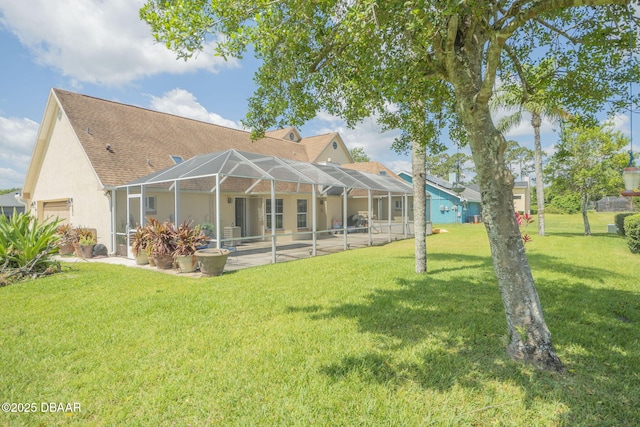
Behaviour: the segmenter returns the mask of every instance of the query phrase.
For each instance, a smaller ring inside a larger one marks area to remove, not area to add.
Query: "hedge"
[[[617,231],[619,235],[625,236],[625,227],[624,222],[626,217],[633,215],[635,214],[631,212],[632,213],[619,213],[615,215],[615,224],[617,228]]]
[[[624,226],[627,238],[629,249],[630,247],[631,252],[635,254],[640,253],[640,214],[634,214],[636,215],[627,216],[624,221]]]

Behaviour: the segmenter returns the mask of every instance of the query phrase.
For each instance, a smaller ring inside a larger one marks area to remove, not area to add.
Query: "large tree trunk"
[[[589,198],[588,196],[583,194],[581,197],[581,208],[584,226],[584,235],[589,236],[591,235],[590,222],[589,224],[588,213],[588,208]]]
[[[424,148],[417,142],[412,142],[412,178],[414,194],[413,196],[414,206],[413,210],[414,214],[415,252],[415,265],[416,273],[425,273],[427,268],[426,253],[426,190],[425,186],[426,182],[426,153]]]
[[[536,193],[537,201],[538,233],[541,237],[545,235],[544,208],[544,186],[542,168],[542,154],[540,132],[541,124],[542,122],[540,114],[536,113],[532,113],[532,120],[531,122],[534,129],[534,141],[535,163]]]
[[[562,370],[562,363],[556,355],[551,340],[551,334],[547,327],[526,255],[524,245],[516,219],[513,203],[513,176],[509,171],[504,161],[505,139],[494,127],[487,103],[478,103],[473,85],[458,84],[456,88],[456,100],[459,114],[467,130],[481,190],[483,220],[487,230],[493,261],[494,268],[506,315],[509,337],[507,352],[512,359],[527,362],[544,369]]]

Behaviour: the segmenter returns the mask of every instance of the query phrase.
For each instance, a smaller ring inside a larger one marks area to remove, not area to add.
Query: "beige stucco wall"
[[[337,142],[337,147],[335,150],[333,147],[333,141],[322,151],[315,161],[316,163],[328,162],[341,165],[342,164],[351,163],[352,161],[346,149],[339,139],[336,138],[333,140]]]
[[[30,195],[31,201],[36,203],[37,218],[43,219],[43,212],[42,207],[44,202],[57,200],[74,199],[70,205],[70,223],[75,226],[82,226],[96,229],[98,242],[111,248],[110,239],[110,205],[109,198],[104,192],[99,181],[71,127],[64,113],[55,117],[54,122],[48,141],[48,146],[39,173],[37,181]]]
[[[530,189],[522,187],[517,187],[513,189],[514,200],[514,208],[516,212],[520,212],[529,213],[530,211]]]

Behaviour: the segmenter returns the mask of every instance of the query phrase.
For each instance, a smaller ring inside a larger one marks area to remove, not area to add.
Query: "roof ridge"
[[[53,88],[54,92],[61,92],[70,95],[74,95],[89,98],[107,103],[115,104],[120,106],[134,108],[145,111],[169,116],[192,121],[231,130],[250,134],[251,132],[243,129],[239,129],[214,123],[193,118],[170,113],[157,110],[140,106],[98,97],[70,91],[58,88]],[[278,138],[269,137],[265,135],[265,138],[278,139]]]

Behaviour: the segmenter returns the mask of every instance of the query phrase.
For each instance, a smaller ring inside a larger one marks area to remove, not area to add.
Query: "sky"
[[[143,4],[143,0],[0,0],[0,189],[22,187],[50,89],[54,87],[105,99],[209,122],[228,127],[241,128],[240,121],[247,112],[247,100],[255,89],[253,76],[260,64],[253,58],[226,61],[212,54],[214,40],[195,58],[189,61],[177,60],[175,54],[153,40],[148,26],[138,18],[138,10]],[[317,117],[300,129],[303,137],[339,132],[348,148],[362,147],[372,160],[381,162],[394,171],[411,170],[410,157],[393,152],[390,147],[398,132],[382,133],[374,118],[366,120],[353,129],[348,129],[343,120],[320,112]],[[533,149],[533,131],[526,120],[504,136],[523,145]],[[552,151],[558,135],[548,121],[542,127],[543,150]],[[622,114],[614,119],[616,127],[629,136],[629,115]],[[449,141],[447,145],[455,152],[454,144]]]

